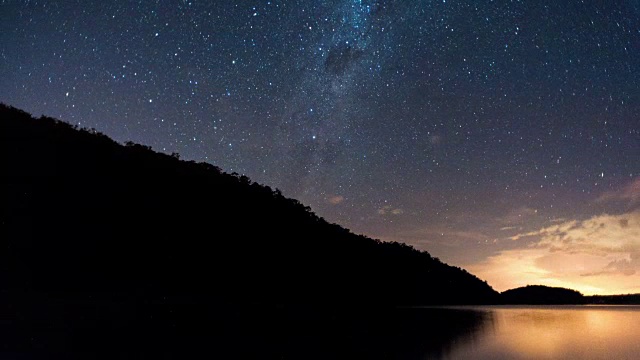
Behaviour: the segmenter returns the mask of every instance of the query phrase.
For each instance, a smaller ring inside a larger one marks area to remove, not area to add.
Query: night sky
[[[121,142],[132,140],[166,153],[178,152],[183,159],[210,162],[228,172],[244,174],[308,205],[320,216],[371,237],[407,243],[484,278],[498,291],[531,283],[570,287],[586,293],[640,292],[640,3],[636,0],[606,1],[427,1],[305,0],[277,1],[4,1],[0,3],[0,101],[39,116],[43,114],[99,131]]]

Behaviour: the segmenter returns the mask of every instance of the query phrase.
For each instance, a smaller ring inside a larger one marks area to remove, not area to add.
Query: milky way
[[[0,2],[0,100],[37,115],[44,114],[100,131],[119,141],[132,140],[166,153],[179,152],[182,158],[208,162],[273,187],[311,206],[316,213],[355,231],[386,240],[406,242],[454,264],[469,267],[490,278],[497,269],[535,273],[534,281],[607,293],[607,281],[640,291],[640,235],[638,231],[640,199],[640,5],[635,1],[571,1],[567,2],[485,1],[190,1],[5,1]],[[555,265],[574,261],[590,265],[574,273]],[[586,230],[600,219],[605,230]],[[550,258],[560,253],[568,258]]]

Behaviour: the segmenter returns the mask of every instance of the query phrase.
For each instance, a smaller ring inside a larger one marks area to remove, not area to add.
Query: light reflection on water
[[[476,329],[474,336],[464,338],[449,349],[446,354],[442,354],[442,359],[635,359],[640,358],[640,306],[488,306],[465,308],[483,313],[485,321],[480,329]]]

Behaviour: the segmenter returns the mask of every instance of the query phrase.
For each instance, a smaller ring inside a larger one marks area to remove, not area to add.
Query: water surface
[[[474,333],[458,341],[446,354],[442,354],[442,359],[636,359],[640,357],[640,306],[489,306],[466,308],[484,314],[482,326],[474,329]]]
[[[140,358],[327,359],[635,359],[640,358],[640,306],[584,306],[526,307],[501,306],[404,308],[322,307],[238,306],[185,301],[143,302],[122,298],[72,297],[68,295],[59,298],[35,294],[21,296],[0,293],[0,326],[0,359]]]

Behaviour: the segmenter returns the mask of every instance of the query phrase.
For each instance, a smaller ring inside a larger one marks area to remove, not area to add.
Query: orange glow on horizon
[[[640,293],[640,210],[620,215],[599,215],[583,221],[569,221],[532,232],[511,237],[512,241],[524,242],[521,248],[504,250],[479,262],[466,265],[467,270],[486,281],[495,289],[500,292],[513,288],[529,285],[542,285],[574,289],[586,295],[603,295]],[[527,243],[525,239],[534,239]]]

